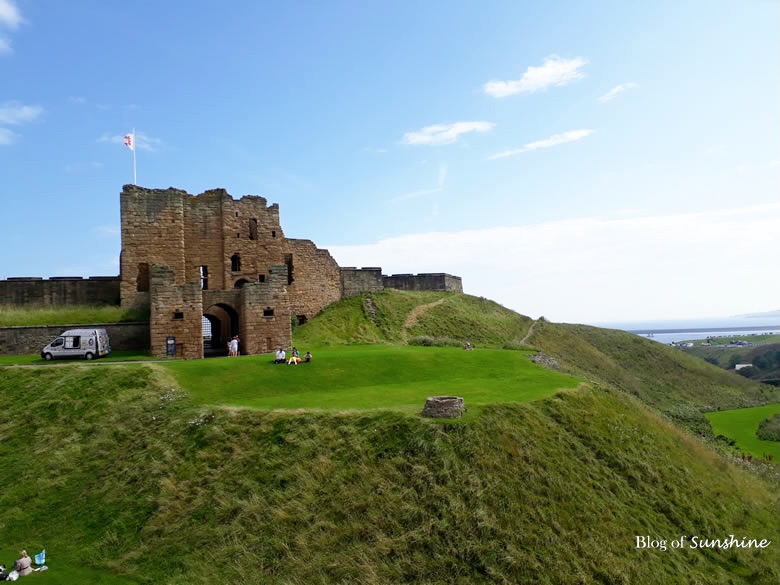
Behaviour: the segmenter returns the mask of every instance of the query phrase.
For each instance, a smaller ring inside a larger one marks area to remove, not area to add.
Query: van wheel
[[[47,353],[44,354],[44,359],[47,361],[51,361],[53,358],[52,354],[47,352]]]
[[[90,352],[87,352],[85,355],[85,359],[88,360],[93,360],[94,358],[94,354]]]

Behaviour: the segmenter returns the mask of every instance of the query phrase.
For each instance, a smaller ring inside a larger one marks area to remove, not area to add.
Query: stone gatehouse
[[[278,204],[269,205],[264,197],[248,195],[236,200],[223,189],[210,190],[196,196],[174,188],[162,190],[125,185],[121,194],[121,233],[122,241],[120,285],[121,306],[150,308],[150,347],[154,356],[172,352],[184,358],[201,358],[210,350],[222,350],[233,335],[240,335],[242,354],[268,353],[279,347],[291,347],[292,321],[305,322],[330,304],[346,296],[392,288],[408,290],[436,290],[462,292],[461,277],[441,273],[433,274],[383,276],[380,268],[341,268],[327,250],[320,249],[311,241],[286,237],[280,224]],[[211,334],[204,347],[204,330]]]

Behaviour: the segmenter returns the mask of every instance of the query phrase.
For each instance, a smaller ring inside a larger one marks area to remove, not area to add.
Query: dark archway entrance
[[[237,311],[229,305],[224,303],[217,303],[204,310],[203,319],[203,331],[204,357],[215,357],[227,355],[227,341],[239,333],[239,316]]]

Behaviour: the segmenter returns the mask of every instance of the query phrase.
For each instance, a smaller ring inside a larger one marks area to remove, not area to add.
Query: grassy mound
[[[777,493],[765,482],[739,469],[621,392],[580,389],[532,403],[488,406],[468,424],[440,423],[389,411],[294,413],[200,406],[171,386],[160,367],[132,366],[0,369],[0,465],[6,472],[0,496],[3,542],[48,549],[51,570],[32,578],[43,583],[155,583],[176,585],[206,583],[463,583],[706,583],[710,584],[777,583],[776,544],[780,535]],[[773,540],[769,550],[635,550],[635,535],[669,539],[688,534],[722,539],[732,534]]]
[[[293,336],[297,345],[321,346],[326,345],[394,343],[403,343],[414,337],[427,336],[460,344],[467,340],[480,347],[517,347],[533,321],[486,299],[455,293],[417,292],[387,290],[380,293],[371,293],[344,299],[328,307],[314,319],[294,330]]]
[[[294,366],[272,364],[269,356],[252,356],[165,363],[165,367],[196,402],[260,408],[307,409],[354,409],[391,408],[410,413],[420,412],[428,395],[455,394],[464,398],[469,411],[478,406],[499,402],[525,402],[551,395],[561,388],[575,388],[582,380],[540,367],[518,352],[483,349],[472,351],[450,348],[433,348],[382,345],[378,346],[344,346],[313,349],[313,363]]]

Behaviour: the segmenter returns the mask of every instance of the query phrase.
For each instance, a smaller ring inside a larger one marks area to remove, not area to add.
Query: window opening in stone
[[[257,219],[253,218],[249,218],[249,240],[257,240],[258,233],[257,232]]]
[[[237,233],[236,236],[236,238],[240,238],[240,233]]]
[[[234,283],[234,288],[239,289],[243,287],[244,285],[248,284],[249,281],[245,279],[240,279]]]
[[[272,230],[271,234],[273,239],[274,238],[276,237],[276,231],[274,230]]]
[[[138,268],[136,282],[136,286],[137,292],[148,292],[150,284],[149,267],[149,263],[139,263]]]
[[[307,319],[308,318],[304,315],[297,315],[296,317],[298,326],[299,325],[302,325],[306,323]]]
[[[288,276],[288,285],[293,283],[294,279],[293,272],[293,258],[292,254],[285,254],[285,264],[287,265],[288,271],[287,278]]]
[[[200,270],[201,290],[208,290],[208,267],[205,265],[200,266]]]
[[[268,307],[263,310],[263,316],[266,317],[273,317],[274,315],[274,309]]]
[[[240,255],[238,254],[234,254],[231,258],[231,269],[233,272],[237,272],[241,270],[241,262]]]
[[[266,282],[266,275],[264,274],[260,274],[258,278],[258,280],[261,284],[262,283]]]
[[[180,311],[175,311],[173,314],[173,319],[176,320],[182,320],[184,317],[184,313]]]

